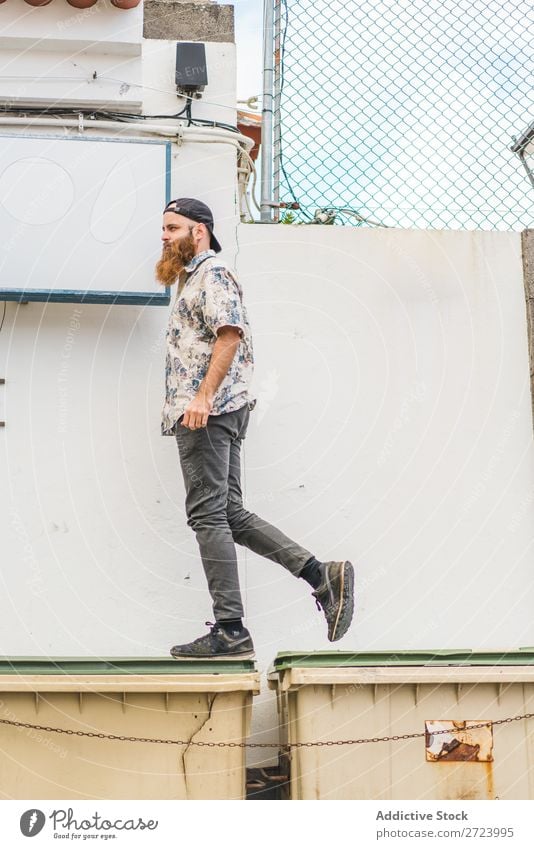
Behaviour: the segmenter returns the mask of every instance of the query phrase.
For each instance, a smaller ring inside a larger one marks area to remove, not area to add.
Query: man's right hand
[[[213,398],[210,398],[203,393],[198,393],[187,406],[184,412],[183,418],[180,425],[193,430],[206,427],[209,415],[213,407]]]

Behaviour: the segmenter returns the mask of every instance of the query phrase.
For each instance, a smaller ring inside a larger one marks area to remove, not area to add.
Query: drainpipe
[[[273,89],[274,71],[273,64],[274,60],[273,43],[274,0],[264,0],[264,6],[263,85],[262,130],[261,153],[261,183],[260,220],[264,223],[272,223],[273,134]]]

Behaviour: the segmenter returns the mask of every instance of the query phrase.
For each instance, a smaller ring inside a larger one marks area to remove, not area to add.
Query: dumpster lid
[[[297,667],[316,668],[351,667],[423,666],[509,666],[518,665],[523,666],[534,665],[534,647],[509,650],[475,651],[466,649],[417,650],[366,652],[324,651],[314,652],[278,652],[270,671],[272,673]]]
[[[40,656],[33,657],[0,656],[0,675],[160,675],[231,674],[256,672],[254,659],[230,660],[177,660],[166,657],[47,657]]]

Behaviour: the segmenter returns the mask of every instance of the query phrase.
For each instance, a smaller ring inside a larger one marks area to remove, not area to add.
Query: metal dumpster
[[[534,649],[505,652],[419,651],[360,653],[326,652],[307,654],[279,653],[268,675],[269,686],[276,690],[283,745],[289,744],[290,777],[289,794],[291,799],[534,799],[534,717],[534,694]],[[343,740],[371,740],[347,745],[294,746],[298,744]]]
[[[0,799],[244,799],[246,779],[244,748],[197,746],[198,742],[243,742],[248,734],[253,694],[259,693],[259,679],[253,661],[178,661],[165,658],[52,659],[3,657],[0,666]],[[138,742],[81,735],[77,733],[180,740],[181,744]],[[46,728],[58,728],[76,732],[72,734],[57,733]],[[40,728],[12,724],[16,722]]]

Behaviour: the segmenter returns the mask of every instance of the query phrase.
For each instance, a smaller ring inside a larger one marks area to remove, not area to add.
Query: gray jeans
[[[214,616],[217,621],[240,618],[244,615],[239,583],[235,543],[242,545],[263,556],[282,565],[297,577],[312,553],[295,542],[269,523],[244,508],[241,487],[241,446],[246,434],[250,413],[248,404],[236,411],[208,417],[207,427],[193,430],[183,427],[179,418],[175,431],[186,492],[185,505],[188,525],[195,531],[213,605]]]

